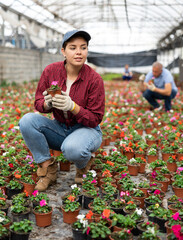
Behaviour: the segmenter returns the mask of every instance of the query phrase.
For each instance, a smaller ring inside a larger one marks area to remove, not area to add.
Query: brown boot
[[[82,179],[84,174],[85,174],[89,171],[94,160],[94,159],[92,156],[91,158],[88,162],[85,168],[81,169],[76,168],[76,170],[75,183],[80,184],[82,183]]]
[[[46,190],[48,187],[50,185],[56,182],[57,176],[57,167],[58,167],[57,163],[54,159],[50,159],[53,161],[48,165],[49,166],[45,168],[41,167],[38,168],[37,173],[38,177],[40,177],[39,181],[38,181],[36,186],[35,189],[41,192]]]

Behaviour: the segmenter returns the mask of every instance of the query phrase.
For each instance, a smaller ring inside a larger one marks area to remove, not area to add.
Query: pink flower
[[[90,227],[88,227],[86,233],[88,235],[90,231]]]
[[[128,229],[127,232],[129,234],[132,232]]]
[[[158,189],[157,189],[154,191],[154,195],[158,195],[162,192]]]
[[[38,190],[35,190],[32,194],[34,197],[38,194]]]
[[[122,173],[120,179],[123,179],[126,175],[127,177],[127,173],[124,173],[123,175]]]
[[[46,205],[46,201],[43,199],[39,202],[41,207]]]
[[[153,179],[156,178],[157,174],[158,175],[156,171],[153,171],[152,174],[151,174]]]
[[[178,167],[177,171],[178,169],[180,172],[183,171],[183,167]]]
[[[181,220],[181,218],[179,216],[179,212],[176,212],[175,214],[171,216],[173,219],[177,221],[177,220]]]
[[[52,85],[56,86],[58,83],[58,81],[52,81],[51,85]]]
[[[147,222],[146,221],[146,225],[149,225],[151,223]]]
[[[90,182],[93,183],[97,183],[95,179],[94,179]]]

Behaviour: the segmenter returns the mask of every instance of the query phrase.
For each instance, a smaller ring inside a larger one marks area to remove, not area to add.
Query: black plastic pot
[[[8,214],[8,210],[10,206],[7,202],[6,205],[1,207],[0,206],[0,210],[5,212],[7,216]]]
[[[12,189],[7,187],[7,193],[8,199],[11,199],[13,195],[15,195],[22,192],[23,188],[23,184],[21,189]]]
[[[0,240],[9,240],[9,235],[2,237],[0,237]]]
[[[14,240],[28,240],[29,238],[30,233],[31,232],[27,233],[22,234],[24,233],[19,233],[15,232],[10,229],[11,234],[11,238],[9,239]]]
[[[83,195],[84,199],[83,200],[83,208],[85,209],[89,209],[88,204],[94,200],[94,197],[88,196],[87,195]]]
[[[83,233],[83,230],[77,230],[73,228],[72,227],[73,236],[73,240],[86,240],[87,236],[86,233]]]
[[[29,215],[31,211],[31,210],[29,207],[26,212],[20,213],[15,213],[11,212],[11,213],[13,217],[13,221],[15,222],[19,222],[25,219],[29,219]]]
[[[159,228],[161,232],[166,233],[165,221],[166,222],[168,221],[166,220],[158,217],[154,217],[154,222],[158,224],[159,226]]]

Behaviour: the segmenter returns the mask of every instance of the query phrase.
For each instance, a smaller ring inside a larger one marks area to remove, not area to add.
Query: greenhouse
[[[0,0],[0,154],[0,239],[61,240],[118,240],[122,239],[169,240],[183,239],[183,109],[183,1],[179,0],[62,0]]]

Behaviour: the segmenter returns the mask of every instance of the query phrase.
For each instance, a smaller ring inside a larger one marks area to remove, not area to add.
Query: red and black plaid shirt
[[[101,122],[104,114],[105,102],[105,93],[103,80],[99,74],[95,72],[92,68],[85,64],[84,64],[79,73],[78,77],[72,85],[69,94],[72,100],[76,102],[80,106],[80,110],[78,114],[74,115],[68,110],[68,119],[65,119],[63,111],[53,108],[48,111],[44,110],[43,106],[44,102],[44,97],[42,94],[45,90],[51,86],[52,81],[58,81],[58,85],[62,88],[63,91],[66,91],[66,82],[67,76],[65,67],[64,62],[57,62],[49,65],[45,68],[42,74],[39,82],[37,88],[35,96],[35,107],[39,112],[44,113],[53,112],[54,118],[59,121],[66,124],[68,126],[72,126],[77,123],[83,124],[85,126],[94,128]]]

